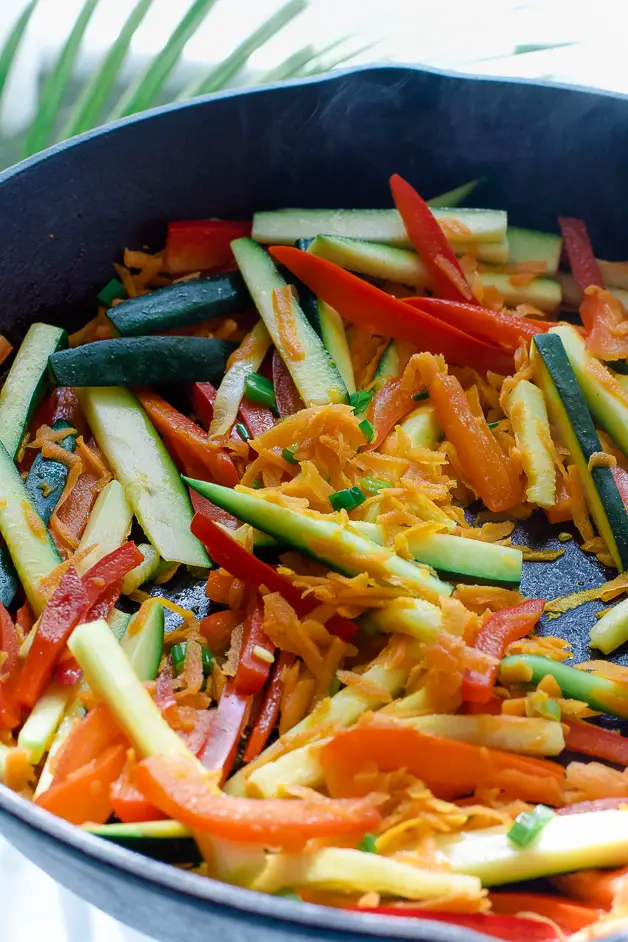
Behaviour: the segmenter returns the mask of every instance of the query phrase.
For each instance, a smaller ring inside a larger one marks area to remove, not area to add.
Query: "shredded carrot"
[[[302,361],[305,357],[305,350],[298,336],[294,303],[291,286],[287,285],[280,288],[275,289],[273,293],[273,306],[280,340],[286,354],[290,360]]]

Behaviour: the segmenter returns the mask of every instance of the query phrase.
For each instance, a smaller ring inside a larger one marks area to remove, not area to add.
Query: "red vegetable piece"
[[[575,280],[582,294],[591,284],[604,288],[604,283],[590,240],[585,222],[579,219],[564,217],[559,217],[559,223],[563,239],[563,245]],[[593,324],[583,320],[586,328],[591,328]]]
[[[20,666],[19,655],[19,642],[15,625],[4,605],[0,601],[0,649],[6,656],[0,668],[0,726],[12,729],[19,725],[20,719],[20,710],[15,700],[15,688],[19,673]]]
[[[120,821],[127,823],[143,822],[164,819],[165,815],[147,800],[134,783],[133,774],[136,763],[128,759],[119,776],[112,784],[110,790],[110,801],[112,811]]]
[[[405,298],[405,303],[481,340],[493,344],[498,343],[506,349],[515,351],[523,340],[528,342],[538,334],[547,332],[551,325],[547,323],[515,316],[483,307],[435,298]]]
[[[199,271],[205,271],[218,269],[233,265],[234,260],[230,245],[231,241],[251,234],[251,223],[226,220],[183,220],[169,223],[165,251],[165,259],[168,271],[174,274],[183,274]]]
[[[283,360],[278,352],[274,349],[272,360],[272,372],[277,408],[281,418],[295,413],[304,408],[304,404],[293,380]]]
[[[518,913],[531,912],[552,920],[565,931],[574,932],[585,927],[598,920],[604,914],[602,910],[565,900],[549,894],[522,892],[506,892],[501,891],[491,893],[490,897],[494,912],[499,915],[517,915]]]
[[[282,651],[273,666],[271,678],[253,728],[248,736],[247,743],[243,756],[243,761],[247,763],[253,760],[262,752],[278,718],[282,698],[284,690],[284,683],[282,677],[283,671],[295,662],[295,655],[288,652]]]
[[[628,807],[628,798],[625,796],[620,797],[617,796],[613,797],[581,801],[560,807],[555,811],[559,815],[568,815],[617,809],[621,807]]]
[[[489,666],[483,671],[466,669],[462,684],[462,700],[480,703],[487,703],[491,700],[499,665],[498,661],[503,657],[508,646],[512,643],[523,638],[530,632],[542,615],[546,600],[532,599],[513,607],[503,609],[490,616],[482,628],[475,642],[475,648],[496,659],[494,664]]]
[[[426,203],[414,188],[397,173],[390,177],[390,185],[394,201],[407,232],[427,270],[438,295],[446,300],[463,301],[474,305],[478,304],[456,256],[447,239],[446,235]]]
[[[277,246],[270,249],[271,255],[281,264],[286,266],[320,298],[337,310],[342,317],[365,331],[407,341],[420,350],[443,355],[449,363],[461,366],[470,366],[481,372],[489,370],[506,376],[514,370],[512,356],[499,348],[483,342],[416,308],[414,317],[408,317],[408,305],[355,275],[324,259],[292,247]]]
[[[72,387],[56,387],[52,394],[53,402],[53,411],[51,424],[58,421],[63,420],[67,422],[76,429],[79,434],[85,437],[88,433],[88,427],[76,393]]]
[[[120,580],[129,572],[142,563],[144,556],[133,541],[129,541],[113,551],[103,558],[87,571],[82,580],[89,601],[90,609],[110,587],[114,583]]]
[[[516,916],[500,916],[488,914],[471,914],[441,913],[417,907],[402,905],[398,906],[382,906],[370,908],[347,907],[356,912],[366,912],[380,915],[422,919],[441,922],[474,930],[507,942],[563,942],[563,936],[548,923],[528,918]]]
[[[275,646],[263,630],[264,610],[260,599],[246,621],[244,638],[235,679],[235,689],[240,693],[255,695],[260,692],[268,678],[272,661],[265,661],[257,655],[256,649],[261,649],[274,656]]]
[[[597,726],[584,722],[566,721],[568,731],[565,737],[566,748],[570,750],[617,764],[624,768],[628,765],[628,738]]]
[[[222,771],[223,779],[228,776],[235,760],[240,738],[252,701],[252,697],[235,689],[234,681],[228,681],[217,707],[212,713],[212,721],[206,743],[199,757],[202,764],[209,771]]]
[[[217,393],[215,387],[209,382],[191,384],[189,388],[194,411],[200,420],[204,428],[208,430],[211,424],[213,417],[213,408]]]

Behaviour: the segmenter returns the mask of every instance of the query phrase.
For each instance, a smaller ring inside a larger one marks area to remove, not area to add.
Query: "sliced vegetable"
[[[244,390],[247,397],[253,402],[271,409],[276,408],[276,403],[275,392],[271,380],[255,372],[247,375]]]
[[[499,669],[499,675],[505,683],[507,678],[518,677],[517,682],[537,685],[545,676],[550,675],[555,679],[565,697],[584,701],[594,710],[620,717],[628,717],[628,685],[606,679],[568,665],[554,661],[539,655],[510,655],[502,660]]]
[[[153,546],[148,543],[140,543],[137,548],[144,558],[141,563],[125,575],[122,585],[122,594],[129,595],[151,578],[158,573],[161,562],[159,555]]]
[[[236,238],[250,235],[252,223],[227,220],[201,220],[171,221],[168,226],[164,256],[166,267],[170,273],[180,275],[200,271],[222,268],[235,264],[230,244]]]
[[[95,547],[86,555],[82,556],[76,566],[77,572],[81,575],[110,553],[121,546],[130,533],[132,521],[132,512],[127,501],[124,489],[120,483],[114,479],[105,486],[97,498],[76,551],[80,554],[90,547]]]
[[[133,781],[133,776],[136,762],[127,752],[127,758],[124,766],[119,776],[111,785],[109,794],[111,809],[114,815],[121,821],[125,823],[150,822],[166,818],[162,813],[146,800]]]
[[[304,285],[298,282],[297,287],[299,302],[306,317],[313,328],[321,339],[331,358],[337,367],[349,394],[356,391],[354,372],[344,324],[336,311],[324,302],[318,300],[314,294]],[[307,250],[300,240],[298,248]]]
[[[502,511],[515,506],[522,501],[522,493],[520,482],[514,479],[511,468],[497,441],[489,429],[484,416],[473,413],[460,383],[455,377],[438,373],[429,385],[430,399],[436,411],[436,416],[448,439],[455,447],[467,477],[488,508],[494,511]]]
[[[592,627],[590,631],[590,645],[601,650],[604,654],[609,654],[628,640],[628,600],[623,600],[608,610]]]
[[[452,715],[445,713],[421,716],[399,720],[422,732],[442,738],[533,756],[555,756],[560,754],[565,747],[565,741],[560,723],[537,717],[524,717],[504,715]]]
[[[295,662],[295,655],[282,651],[274,663],[269,683],[253,727],[249,733],[245,750],[243,756],[243,760],[246,764],[256,758],[263,750],[277,721],[284,689],[283,672]]]
[[[20,663],[19,658],[19,643],[15,625],[4,605],[0,602],[0,650],[5,656],[1,667],[2,673],[2,682],[0,686],[0,725],[12,730],[20,724],[20,711],[15,701],[15,687],[18,676]]]
[[[236,240],[232,245],[233,252],[261,316],[277,350],[286,365],[305,404],[309,406],[346,401],[348,393],[337,368],[292,295],[287,315],[278,315],[273,298],[276,291],[284,289],[286,284],[266,252],[252,240],[247,238]]]
[[[44,457],[41,452],[36,455],[25,482],[28,494],[37,512],[45,524],[48,524],[63,492],[69,473],[69,467],[60,461]],[[74,453],[76,445],[76,434],[70,434],[55,444],[67,452]],[[72,427],[68,421],[63,418],[54,422],[52,426],[53,431]]]
[[[148,822],[117,823],[100,825],[85,824],[84,829],[88,832],[118,845],[142,854],[150,858],[165,861],[172,864],[198,864],[202,862],[199,851],[190,829],[172,820],[159,820]]]
[[[83,718],[75,720],[58,757],[54,774],[54,783],[59,783],[97,758],[109,747],[126,742],[125,738],[108,708],[103,704],[99,704],[87,713]]]
[[[123,745],[110,746],[98,758],[94,758],[87,766],[73,772],[58,784],[54,784],[42,795],[36,799],[36,804],[71,823],[79,825],[89,822],[96,824],[104,824],[110,816],[112,809],[109,789],[121,773],[125,760],[125,749]]]
[[[620,734],[591,724],[587,722],[569,721],[566,724],[567,730],[565,741],[567,749],[614,763],[624,768],[628,765],[628,739]]]
[[[449,362],[462,366],[471,365],[480,371],[489,370],[507,375],[513,365],[508,354],[477,340],[415,308],[413,317],[409,315],[410,306],[322,258],[287,247],[276,247],[270,252],[281,264],[285,265],[321,298],[337,310],[342,317],[364,330],[410,342],[421,350],[443,354]]]
[[[549,894],[525,892],[515,892],[499,891],[490,894],[493,911],[498,914],[511,915],[530,913],[549,919],[565,931],[574,932],[595,922],[603,914],[600,910],[592,907],[580,905]],[[528,932],[526,928],[524,938],[529,939]]]
[[[28,422],[45,390],[47,379],[47,366],[49,356],[67,345],[67,336],[63,329],[40,323],[36,323],[31,325],[19,349],[0,392],[0,441],[4,446],[10,457],[14,459],[19,449]]]
[[[184,668],[189,644],[185,641],[175,645],[171,649],[171,655],[175,674],[181,674]],[[204,676],[208,676],[212,673],[213,659],[210,650],[203,646],[201,650],[202,660],[202,668]]]
[[[628,565],[628,517],[610,467],[600,466],[589,467],[591,456],[604,451],[584,400],[565,348],[561,334],[552,331],[546,335],[537,337],[532,348],[532,361],[536,380],[544,394],[550,418],[560,435],[563,444],[567,447],[578,470],[592,516],[599,532],[604,539],[619,570],[623,571]]]
[[[433,209],[442,208],[450,208],[459,206],[476,188],[482,182],[482,178],[478,178],[444,193],[427,201],[427,205]]]
[[[573,218],[559,217],[559,222],[565,251],[567,255],[572,272],[580,290],[584,292],[589,285],[596,285],[603,288],[604,284],[590,241],[586,225],[583,220]],[[585,322],[585,326],[590,327],[591,325]]]
[[[25,750],[29,758],[30,763],[34,766],[39,764],[51,745],[57,730],[77,691],[76,687],[62,685],[53,681],[38,700],[19,732],[17,743],[18,747]]]
[[[508,942],[520,942],[524,939],[528,942],[563,942],[562,936],[549,924],[530,918],[506,915],[500,916],[489,913],[468,913],[436,912],[423,908],[417,909],[407,905],[383,905],[373,908],[361,907],[355,911],[372,913],[377,915],[407,918],[417,918],[429,921],[434,921],[467,929]]]
[[[562,248],[562,240],[560,236],[548,233],[508,226],[508,240],[509,248],[508,261],[511,266],[525,266],[532,262],[540,262],[544,264],[544,272],[551,275],[558,271]]]
[[[526,492],[526,500],[548,509],[556,504],[556,470],[553,455],[553,445],[545,401],[540,390],[527,380],[519,380],[509,397],[508,410],[527,481]]]
[[[494,613],[486,620],[475,641],[475,648],[496,659],[494,663],[482,670],[466,670],[462,685],[462,695],[464,700],[479,703],[486,703],[490,701],[499,667],[498,659],[502,658],[510,644],[528,635],[543,614],[545,599],[532,599],[513,607],[503,609]]]
[[[293,380],[284,362],[275,349],[272,356],[272,368],[273,384],[277,408],[280,418],[295,414],[305,407]],[[284,290],[290,292],[289,287]]]
[[[264,612],[263,605],[260,600],[245,621],[244,638],[234,682],[235,690],[241,693],[255,695],[261,691],[268,678],[274,658],[275,645],[271,641],[263,630]]]
[[[113,278],[105,285],[97,295],[97,299],[98,303],[109,308],[114,300],[124,299],[128,296],[122,284],[117,278]]]
[[[192,531],[207,548],[216,564],[257,591],[263,586],[271,592],[279,592],[292,606],[301,618],[312,612],[316,602],[302,599],[300,591],[268,564],[260,560],[207,517],[196,513],[191,526]],[[326,621],[327,630],[348,641],[357,632],[357,624],[339,615],[335,615]]]
[[[209,771],[220,773],[221,780],[230,774],[236,755],[240,739],[251,705],[251,696],[245,692],[237,690],[233,681],[228,681],[213,716],[207,741],[199,756],[202,766]]]
[[[527,848],[538,840],[542,831],[555,816],[555,812],[539,803],[531,812],[521,812],[515,819],[507,834],[508,839],[516,848]]]
[[[164,632],[164,610],[158,599],[147,599],[142,605],[137,613],[132,617],[122,638],[120,644],[129,661],[130,666],[141,681],[148,681],[155,680],[158,674],[163,650]]]
[[[415,590],[431,597],[451,595],[453,588],[430,574],[418,565],[407,561],[388,550],[347,530],[343,526],[320,515],[294,511],[238,490],[231,490],[209,483],[185,479],[189,485],[206,497],[242,520],[280,540],[312,556],[323,560],[333,567],[353,575],[368,571],[383,584],[401,579]]]
[[[528,342],[539,333],[545,333],[549,327],[541,321],[532,320],[484,307],[476,306],[439,298],[420,298],[405,298],[405,303],[485,342],[497,344],[508,350],[515,351],[522,342]]]
[[[56,385],[79,387],[134,386],[208,381],[215,384],[223,377],[228,358],[236,346],[231,342],[209,338],[181,336],[162,337],[132,337],[101,341],[52,354],[49,358],[51,378]]]
[[[210,437],[219,437],[227,434],[236,419],[241,400],[245,392],[247,378],[259,369],[272,343],[270,336],[263,321],[259,321],[246,336],[237,350],[230,358],[227,364],[227,370],[218,389],[213,405],[213,413],[209,429]]]
[[[90,426],[117,478],[124,487],[127,498],[147,537],[163,559],[195,566],[209,566],[208,558],[202,546],[189,531],[192,515],[190,500],[169,454],[137,400],[130,391],[120,388],[91,387],[82,391],[82,403]]]
[[[356,508],[366,500],[364,493],[356,485],[352,487],[338,491],[330,495],[330,503],[335,512],[343,509],[350,511]]]

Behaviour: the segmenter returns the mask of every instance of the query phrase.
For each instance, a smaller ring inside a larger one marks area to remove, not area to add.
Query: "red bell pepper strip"
[[[238,473],[229,455],[222,449],[210,443],[204,430],[173,407],[163,398],[149,389],[143,388],[133,390],[150,419],[161,434],[176,441],[184,446],[185,451],[189,450],[204,466],[214,481],[228,487],[234,487],[239,481]]]
[[[291,850],[301,849],[308,840],[318,837],[336,837],[373,830],[382,818],[370,799],[327,801],[240,798],[213,792],[208,788],[207,778],[185,757],[154,756],[143,760],[134,771],[135,782],[148,800],[168,815],[197,830],[211,833],[214,837],[247,843],[254,843]]]
[[[401,379],[389,379],[376,392],[369,405],[368,412],[368,418],[373,426],[374,434],[369,446],[371,450],[379,447],[389,433],[417,404],[413,397],[420,387],[413,389],[403,389]]]
[[[20,719],[20,710],[14,698],[15,688],[19,673],[20,664],[19,655],[19,643],[15,625],[4,605],[0,601],[0,649],[6,656],[0,668],[0,726],[12,729],[19,725]]]
[[[107,619],[118,601],[122,592],[122,580],[118,580],[110,585],[99,597],[88,613],[87,618],[88,621],[94,621],[100,619]]]
[[[294,654],[282,651],[275,662],[269,684],[254,725],[248,737],[246,746],[243,756],[243,760],[246,764],[256,758],[263,750],[277,721],[284,689],[284,683],[282,678],[283,670],[293,665],[296,659]]]
[[[215,710],[203,709],[197,711],[197,720],[191,730],[177,730],[179,737],[183,740],[194,755],[200,756],[207,742],[212,725]]]
[[[79,682],[82,678],[82,671],[75,658],[70,656],[61,660],[54,673],[54,677],[55,681],[65,686],[73,686]]]
[[[503,511],[518,505],[523,500],[523,490],[520,480],[515,481],[506,457],[490,429],[483,415],[475,415],[472,411],[461,384],[453,375],[436,374],[429,386],[430,400],[435,408],[437,418],[447,438],[455,447],[466,476],[486,506],[493,511]]]
[[[260,404],[256,403],[244,396],[241,401],[239,410],[239,414],[254,439],[275,426],[276,422],[275,417],[269,408]]]
[[[490,894],[493,911],[499,915],[515,915],[528,912],[536,913],[546,918],[550,919],[566,932],[575,932],[597,921],[604,914],[602,910],[558,898],[549,894],[521,892],[508,892],[498,891]]]
[[[143,555],[134,542],[129,541],[105,556],[87,571],[82,580],[87,595],[90,610],[113,584],[124,578],[126,574],[143,562]]]
[[[483,307],[435,298],[419,298],[405,298],[405,303],[447,323],[483,341],[494,344],[498,344],[508,350],[515,351],[522,341],[528,342],[538,334],[547,332],[550,325],[544,322],[531,320]]]
[[[583,722],[566,721],[568,731],[565,737],[565,747],[570,750],[617,764],[625,768],[628,764],[628,738],[605,729]]]
[[[334,797],[346,797],[358,795],[365,786],[359,779],[359,774],[369,765],[375,764],[381,771],[394,771],[402,767],[417,777],[440,798],[451,800],[471,794],[478,785],[490,783],[494,787],[504,787],[514,796],[555,806],[562,804],[564,769],[556,763],[433,736],[399,723],[381,718],[364,725],[337,732],[318,753],[329,793]]]
[[[294,414],[304,408],[304,404],[293,380],[279,353],[274,349],[272,360],[272,375],[277,407],[281,418]]]
[[[239,693],[255,695],[261,691],[268,678],[272,662],[261,659],[257,656],[255,649],[258,648],[267,651],[270,655],[274,655],[275,647],[263,629],[264,613],[262,601],[258,600],[257,604],[246,620],[244,638],[241,651],[234,683],[236,689]]]
[[[628,337],[625,331],[628,327],[628,321],[624,305],[608,291],[595,288],[588,289],[580,308],[582,321],[590,326],[590,332],[587,338],[587,346],[594,355],[608,361],[623,360],[628,356]],[[613,366],[612,362],[608,365]]]
[[[125,747],[121,745],[112,745],[99,756],[81,768],[73,772],[58,784],[54,784],[34,801],[35,803],[71,823],[81,825],[87,822],[100,824],[105,823],[111,814],[110,787],[120,774],[125,762]]]
[[[227,220],[183,220],[169,223],[165,249],[165,260],[168,271],[174,274],[185,274],[198,271],[207,271],[226,267],[235,264],[230,245],[231,241],[251,234],[251,223]]]
[[[626,508],[628,511],[628,472],[619,466],[614,466],[611,470],[618,490]]]
[[[447,300],[462,301],[477,305],[477,301],[454,252],[450,245],[444,232],[428,206],[415,189],[398,174],[394,174],[389,181],[394,201],[406,230],[428,272],[438,295]]]
[[[592,247],[586,225],[583,220],[566,217],[559,217],[558,221],[561,229],[563,244],[574,278],[582,294],[591,284],[604,288],[603,278]],[[588,329],[592,328],[592,323],[583,322]]]
[[[256,557],[206,517],[196,514],[191,525],[191,531],[206,547],[212,560],[236,578],[243,580],[247,586],[259,591],[262,585],[271,592],[279,592],[290,604],[300,617],[306,617],[316,607],[316,603],[301,597],[301,592],[269,565]],[[325,624],[328,631],[347,641],[357,632],[357,624],[339,615],[334,615]]]
[[[237,690],[233,681],[228,681],[217,707],[213,712],[212,721],[206,743],[199,757],[201,764],[209,771],[222,771],[223,780],[228,776],[234,763],[241,735],[245,725],[252,702],[252,696]]]
[[[213,412],[217,391],[211,383],[206,382],[191,384],[188,388],[194,411],[200,420],[204,428],[208,430],[211,424],[213,417]]]
[[[32,709],[42,693],[53,672],[56,663],[68,639],[76,625],[83,621],[90,607],[90,597],[74,567],[70,567],[63,577],[58,587],[43,611],[30,649],[23,666],[22,671],[16,690],[16,700],[25,707]]]
[[[16,617],[16,628],[18,632],[18,636],[22,641],[27,637],[35,621],[34,616],[28,602],[25,601],[23,605],[17,610]]]
[[[354,912],[410,918],[417,918],[445,923],[470,929],[509,942],[560,942],[564,942],[564,937],[548,923],[523,917],[505,915],[501,916],[476,913],[472,914],[440,913],[417,907],[402,905],[398,906],[381,906],[369,908],[347,907]]]
[[[407,341],[420,350],[443,355],[448,362],[460,366],[471,366],[481,372],[490,370],[507,376],[513,369],[513,359],[507,352],[476,339],[416,308],[413,317],[409,316],[409,305],[323,258],[285,245],[270,248],[271,255],[300,279],[320,298],[337,310],[342,317],[364,331]]]
[[[478,703],[488,703],[492,697],[500,660],[511,643],[527,636],[540,618],[544,610],[545,600],[533,598],[513,607],[503,609],[491,615],[485,623],[476,639],[474,647],[483,653],[493,657],[496,661],[482,670],[466,669],[462,683],[462,700]]]
[[[60,420],[64,420],[77,430],[77,432],[85,437],[88,433],[88,426],[77,396],[73,388],[69,387],[56,387],[52,394],[53,402],[53,411],[51,424]]]

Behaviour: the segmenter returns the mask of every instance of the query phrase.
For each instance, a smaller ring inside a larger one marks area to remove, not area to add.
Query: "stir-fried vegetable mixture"
[[[628,740],[596,717],[628,718],[628,672],[603,657],[628,640],[628,600],[618,602],[591,625],[591,645],[603,653],[587,663],[570,663],[569,618],[536,634],[544,611],[554,618],[593,598],[608,602],[628,590],[628,264],[596,260],[582,221],[561,218],[562,237],[509,227],[505,211],[456,208],[444,195],[432,208],[399,176],[391,177],[391,210],[285,210],[257,213],[252,221],[172,222],[162,252],[130,251],[98,296],[98,314],[75,334],[35,323],[17,349],[0,337],[0,356],[9,365],[0,394],[0,780],[41,807],[116,844],[256,890],[350,910],[440,920],[506,939],[589,939],[617,930],[628,917]],[[563,551],[513,546],[514,525],[534,514],[546,516],[561,543],[579,535],[582,550],[619,572],[603,586],[557,599],[525,599],[519,591],[523,565],[549,566]],[[171,584],[183,575],[205,583],[209,608],[192,611],[174,603]],[[531,892],[520,880],[546,879]]]

